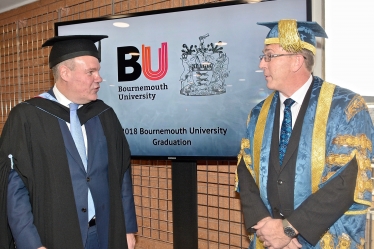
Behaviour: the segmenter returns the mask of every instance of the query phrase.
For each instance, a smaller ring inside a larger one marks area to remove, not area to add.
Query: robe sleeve
[[[7,218],[7,198],[8,178],[10,170],[10,161],[8,157],[0,149],[0,156],[1,154],[0,161],[0,235],[1,233],[0,240],[0,249],[11,249],[15,248],[13,237],[9,228]],[[2,141],[3,136],[0,140],[0,146]]]
[[[9,207],[16,210],[11,210],[14,211],[19,212],[20,210],[18,206],[14,207],[13,205],[17,205],[20,199],[26,200],[31,207],[28,197],[28,191],[25,195],[24,189],[21,185],[25,186],[18,174],[15,174],[15,170],[10,170],[17,167],[18,159],[20,155],[28,155],[27,134],[24,122],[23,121],[23,117],[20,111],[20,107],[16,106],[11,111],[5,124],[1,135],[0,144],[1,177],[0,181],[2,185],[1,188],[1,205],[0,234],[4,234],[8,233],[8,236],[0,236],[0,248],[14,248],[14,238],[17,236],[12,236],[11,230],[9,226],[8,220],[13,218],[8,216],[8,211]],[[14,203],[8,203],[9,194],[12,195],[16,192],[18,200]],[[14,176],[18,176],[17,180],[13,182]],[[8,187],[12,188],[8,191]],[[12,179],[12,182],[8,181]]]
[[[17,249],[38,248],[42,246],[41,240],[37,230],[33,222],[34,221],[32,211],[31,205],[29,199],[29,193],[26,187],[16,171],[11,169],[9,176],[8,190],[7,197],[7,206],[8,222],[15,239]]]
[[[240,195],[242,210],[244,216],[245,226],[246,230],[251,233],[254,233],[252,226],[256,225],[258,221],[262,219],[271,215],[267,209],[260,196],[259,190],[254,180],[249,171],[246,167],[244,162],[242,158],[239,164],[237,169],[238,171]]]
[[[362,208],[370,205],[372,199],[366,201],[366,205],[362,199],[358,199],[357,196],[371,195],[371,187],[366,190],[362,187],[365,181],[370,182],[370,164],[369,160],[371,156],[371,135],[373,131],[372,122],[363,98],[358,95],[351,97],[352,93],[349,92],[344,94],[338,92],[337,99],[331,107],[329,121],[327,125],[326,138],[325,167],[319,185],[319,189],[296,208],[292,214],[287,218],[290,222],[309,243],[315,245],[330,227],[335,226],[335,224],[353,205],[360,204]],[[354,225],[350,224],[343,224],[341,230],[347,232],[354,231]],[[349,102],[341,101],[344,97],[350,99]]]
[[[131,167],[129,167],[125,173],[122,185],[122,199],[124,212],[126,229],[126,233],[136,233],[138,230],[136,216],[134,199],[133,194],[132,184],[131,173]]]
[[[329,228],[332,225],[345,213],[354,202],[354,194],[356,182],[357,170],[357,162],[354,158],[343,171],[314,194],[308,197],[287,219],[309,243],[316,245],[321,238],[321,237]]]

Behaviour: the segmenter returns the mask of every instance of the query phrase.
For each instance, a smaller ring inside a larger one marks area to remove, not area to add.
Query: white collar
[[[312,84],[313,77],[311,74],[309,78],[306,82],[306,83],[301,86],[290,98],[292,98],[296,103],[301,105],[311,84]],[[288,98],[280,92],[279,91],[280,99],[281,103],[285,103],[283,102]]]
[[[53,92],[58,102],[68,108],[69,108],[69,104],[73,102],[71,101],[64,96],[58,89],[56,86],[57,85],[54,85],[53,90]],[[78,106],[81,107],[81,105]]]

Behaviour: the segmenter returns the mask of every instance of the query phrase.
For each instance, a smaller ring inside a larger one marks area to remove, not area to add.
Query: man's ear
[[[304,57],[300,54],[299,56],[299,54],[295,56],[294,55],[295,59],[293,65],[293,71],[295,72],[299,71],[302,66],[303,66],[304,62]]]
[[[69,81],[68,80],[70,76],[71,71],[70,70],[66,65],[60,65],[59,69],[57,69],[61,72],[59,72],[60,74],[60,78],[65,81]]]

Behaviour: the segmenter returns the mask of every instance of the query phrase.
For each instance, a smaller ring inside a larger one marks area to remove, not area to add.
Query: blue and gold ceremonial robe
[[[318,243],[310,243],[300,234],[297,238],[304,248],[322,248],[357,249],[364,248],[365,236],[366,213],[371,204],[372,189],[371,172],[373,125],[366,103],[362,97],[351,91],[323,81],[319,77],[314,77],[309,102],[306,108],[298,143],[295,167],[294,188],[289,190],[293,193],[293,206],[295,210],[311,196],[341,174],[353,159],[357,161],[357,172],[354,191],[353,203],[340,218],[322,234]],[[270,214],[274,213],[269,201],[268,185],[272,137],[277,104],[280,94],[276,91],[252,109],[247,121],[247,137],[242,139],[240,152],[238,156],[238,164],[243,163],[257,185],[259,198]],[[254,233],[251,237],[250,248],[264,248]],[[240,175],[236,174],[236,189],[239,193],[239,183]],[[248,215],[256,214],[256,210],[247,210]],[[316,215],[311,212],[310,216]]]

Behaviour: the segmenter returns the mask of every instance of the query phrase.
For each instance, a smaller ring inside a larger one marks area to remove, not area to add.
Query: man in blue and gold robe
[[[265,40],[265,44],[259,67],[263,70],[268,88],[275,91],[254,107],[250,113],[247,122],[247,136],[242,139],[236,178],[236,189],[240,194],[242,208],[246,228],[250,235],[251,242],[249,248],[316,248],[363,249],[365,242],[366,213],[371,204],[372,187],[371,178],[371,167],[373,130],[373,124],[363,97],[351,91],[325,81],[312,75],[316,43],[315,36],[328,38],[321,26],[314,22],[298,22],[294,20],[280,20],[279,22],[257,23],[271,28]],[[292,102],[290,107],[283,105],[291,98]],[[288,131],[283,129],[287,122],[291,126]],[[285,113],[287,108],[290,110],[290,114]]]

